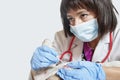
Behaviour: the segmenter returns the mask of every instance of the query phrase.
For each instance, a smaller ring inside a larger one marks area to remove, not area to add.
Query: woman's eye
[[[74,21],[74,18],[68,18],[68,20],[70,23]]]
[[[72,21],[74,19],[72,18],[68,18],[69,21]]]
[[[82,19],[86,19],[88,15],[89,14],[81,14],[80,17]]]

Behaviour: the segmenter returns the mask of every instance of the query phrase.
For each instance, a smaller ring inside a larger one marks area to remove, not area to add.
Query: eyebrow
[[[73,17],[71,15],[67,15],[67,18]]]
[[[90,13],[86,10],[82,10],[80,11],[79,11],[76,13],[77,15],[85,13]],[[67,14],[67,17],[73,17],[69,14]]]

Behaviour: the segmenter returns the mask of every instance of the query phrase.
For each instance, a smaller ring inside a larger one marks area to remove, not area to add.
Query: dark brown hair
[[[67,18],[67,12],[71,9],[75,10],[80,9],[85,9],[89,11],[93,11],[97,16],[98,23],[99,27],[98,29],[98,33],[100,36],[101,37],[108,32],[111,31],[111,32],[114,31],[115,27],[116,28],[117,23],[117,19],[115,13],[115,11],[118,13],[111,1],[112,0],[62,0],[60,9],[62,21],[64,29],[65,35],[67,38],[68,34],[70,36],[74,35],[70,32],[70,28],[69,24],[70,24]]]

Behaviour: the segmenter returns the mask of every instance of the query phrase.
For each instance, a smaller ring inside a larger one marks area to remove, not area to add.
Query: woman
[[[71,63],[67,65],[67,66],[72,69],[64,68],[58,70],[57,74],[61,79],[66,80],[118,80],[120,75],[120,52],[119,54],[120,46],[120,42],[119,44],[120,36],[120,28],[119,30],[120,25],[117,23],[119,22],[116,16],[118,15],[117,12],[112,3],[111,0],[62,0],[61,5],[61,14],[62,22],[65,30],[57,32],[55,36],[55,40],[53,45],[54,49],[50,48],[46,46],[42,46],[36,49],[31,60],[31,63],[32,69],[37,70],[46,67],[50,66],[51,64],[55,64],[59,62],[60,61],[57,57],[59,53],[59,55],[61,60],[69,61],[73,61]],[[68,55],[64,58],[63,56],[66,50],[67,50],[70,55],[70,60]]]

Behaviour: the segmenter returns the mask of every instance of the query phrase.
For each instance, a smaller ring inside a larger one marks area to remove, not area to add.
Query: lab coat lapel
[[[98,45],[97,45],[93,55],[92,61],[95,62],[100,62],[104,59],[107,54],[108,53],[110,40],[109,35],[111,33],[108,33],[104,36],[103,37],[99,42]]]
[[[81,58],[83,47],[83,42],[81,41],[77,38],[76,37],[73,43],[72,50],[74,59],[73,57],[73,61],[76,60],[82,60],[82,56]]]

